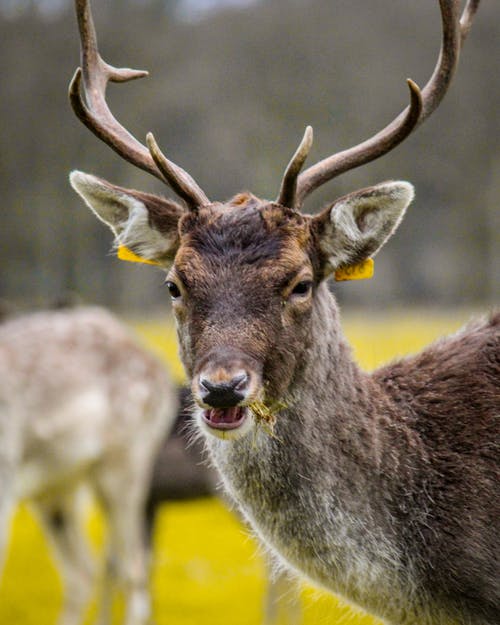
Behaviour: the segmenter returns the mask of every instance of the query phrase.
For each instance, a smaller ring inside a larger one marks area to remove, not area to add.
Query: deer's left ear
[[[116,248],[123,246],[140,258],[166,268],[170,266],[179,245],[178,222],[185,211],[179,204],[162,197],[116,186],[100,178],[74,170],[70,176],[71,185],[100,220],[110,227],[114,234]]]
[[[375,254],[393,233],[401,221],[406,209],[414,197],[414,189],[410,183],[402,181],[388,181],[350,194],[340,199],[313,218],[313,227],[316,233],[319,247],[326,256],[330,271],[343,267],[359,263]]]

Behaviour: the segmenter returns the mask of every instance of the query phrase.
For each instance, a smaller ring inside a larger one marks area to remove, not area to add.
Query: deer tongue
[[[246,416],[246,410],[244,407],[236,406],[235,407],[223,408],[214,408],[204,411],[204,420],[212,427],[219,429],[229,429],[239,427]]]

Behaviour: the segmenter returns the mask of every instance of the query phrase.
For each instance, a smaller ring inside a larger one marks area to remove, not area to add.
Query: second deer
[[[0,566],[1,571],[11,517],[17,503],[26,499],[38,515],[53,546],[63,578],[64,601],[59,621],[61,625],[80,625],[100,570],[93,559],[84,528],[79,494],[83,485],[89,485],[102,507],[108,525],[108,548],[100,623],[110,623],[110,599],[114,590],[121,590],[126,601],[126,625],[145,625],[150,615],[148,592],[147,557],[142,536],[144,504],[156,453],[168,429],[173,425],[177,412],[177,397],[162,364],[142,348],[128,330],[110,314],[96,307],[66,311],[36,313],[5,322],[0,327]]]

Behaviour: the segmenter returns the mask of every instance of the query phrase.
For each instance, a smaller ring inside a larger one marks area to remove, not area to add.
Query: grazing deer
[[[83,61],[70,86],[70,98],[76,114],[93,132],[127,160],[166,182],[185,204],[119,187],[82,172],[72,172],[71,184],[100,219],[112,228],[121,256],[131,253],[168,271],[167,286],[173,302],[183,363],[190,377],[196,403],[195,418],[226,487],[264,543],[287,566],[390,623],[401,625],[492,625],[500,622],[498,420],[500,405],[500,314],[478,322],[412,356],[368,374],[359,369],[341,332],[336,301],[328,289],[327,278],[372,257],[397,228],[414,194],[409,182],[386,182],[343,196],[313,217],[298,211],[307,195],[339,174],[388,153],[438,107],[456,70],[458,57],[479,2],[468,0],[462,15],[458,0],[440,0],[443,33],[440,55],[434,72],[422,91],[410,80],[411,104],[378,134],[357,146],[328,157],[299,174],[313,140],[310,127],[286,169],[276,201],[265,201],[245,192],[224,203],[211,202],[191,177],[164,156],[150,133],[146,147],[130,136],[111,114],[105,102],[105,84],[140,77],[144,72],[113,68],[100,59],[87,2],[77,2]]]
[[[122,589],[126,602],[126,625],[143,625],[148,621],[147,561],[142,539],[143,510],[154,457],[166,431],[175,421],[177,398],[162,365],[141,347],[128,330],[110,314],[100,309],[89,308],[70,311],[36,313],[6,322],[0,326],[0,473],[2,488],[0,495],[0,561],[4,556],[10,518],[17,502],[27,499],[37,513],[50,539],[62,571],[64,583],[64,602],[60,619],[61,625],[81,624],[97,572],[91,557],[78,504],[80,487],[85,483],[91,487],[101,504],[108,523],[108,558],[100,622],[109,622],[110,595],[114,587]]]

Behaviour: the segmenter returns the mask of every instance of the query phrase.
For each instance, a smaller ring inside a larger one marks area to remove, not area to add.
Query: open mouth
[[[235,407],[223,408],[212,408],[203,412],[203,420],[211,428],[219,430],[232,430],[241,426],[247,418],[248,414],[247,408],[239,406],[233,406]]]

